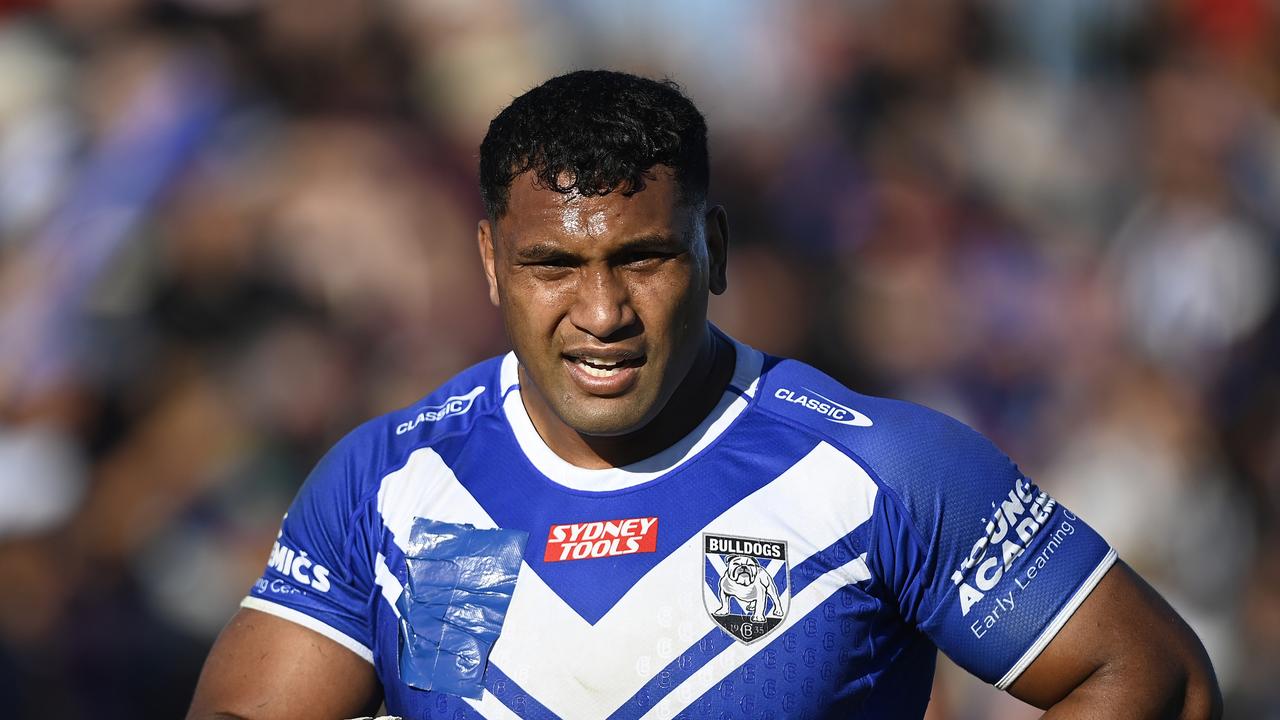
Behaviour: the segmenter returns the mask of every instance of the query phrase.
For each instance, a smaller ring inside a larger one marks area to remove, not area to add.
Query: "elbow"
[[[1197,645],[1186,652],[1150,653],[1115,666],[1103,666],[1095,675],[1097,682],[1106,684],[1112,690],[1094,697],[1110,707],[1108,717],[1139,717],[1151,720],[1221,720],[1224,712],[1223,699],[1214,670],[1203,648]]]
[[[1213,669],[1207,658],[1203,657],[1186,672],[1181,701],[1180,712],[1169,714],[1182,720],[1221,720],[1224,711],[1222,694]]]

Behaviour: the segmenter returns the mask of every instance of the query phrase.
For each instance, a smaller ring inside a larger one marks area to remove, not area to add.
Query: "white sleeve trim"
[[[1117,559],[1117,552],[1109,547],[1108,552],[1033,644],[994,686],[1001,690],[1006,690],[1043,651],[1096,586]]]
[[[315,618],[297,610],[266,600],[249,596],[241,601],[240,606],[269,614],[293,622],[316,632],[340,644],[373,665],[373,654],[371,649],[346,634]]]

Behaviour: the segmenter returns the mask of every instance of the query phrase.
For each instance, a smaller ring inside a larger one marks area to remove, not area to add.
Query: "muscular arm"
[[[380,690],[372,665],[339,644],[298,624],[250,609],[241,609],[219,636],[204,666],[187,720],[282,720],[294,718],[346,718],[373,714],[380,700]]]
[[[1048,711],[1044,718],[1160,718],[1195,720],[1222,716],[1222,700],[1209,659],[1196,635],[1164,600],[1124,563],[1117,561],[1050,644],[1008,690],[1018,698]]]

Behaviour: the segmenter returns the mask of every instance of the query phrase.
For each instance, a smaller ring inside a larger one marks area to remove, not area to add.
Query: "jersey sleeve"
[[[1022,475],[1015,464],[982,435],[943,415],[929,419],[928,441],[890,461],[879,473],[885,490],[876,499],[870,559],[878,565],[873,570],[895,600],[904,618],[928,635],[957,665],[1004,690],[1035,660],[1112,565],[1116,554],[1093,529]]]
[[[362,498],[358,480],[357,442],[353,434],[331,449],[315,467],[290,506],[268,557],[266,569],[240,606],[279,616],[322,634],[372,662],[372,618],[373,574],[368,557],[368,515],[373,505]]]

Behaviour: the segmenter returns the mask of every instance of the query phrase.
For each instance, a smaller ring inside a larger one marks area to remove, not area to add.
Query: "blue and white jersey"
[[[317,630],[372,663],[385,691],[388,712],[408,718],[900,718],[921,716],[928,702],[937,648],[987,682],[1005,689],[1041,652],[1116,559],[1114,551],[1077,517],[1042,492],[985,438],[953,419],[913,404],[859,395],[802,362],[771,357],[736,342],[736,371],[719,405],[687,438],[653,458],[625,467],[592,471],[567,464],[543,443],[524,409],[513,354],[474,366],[411,408],[366,423],[340,442],[318,465],[288,511],[265,573],[242,604]]]

